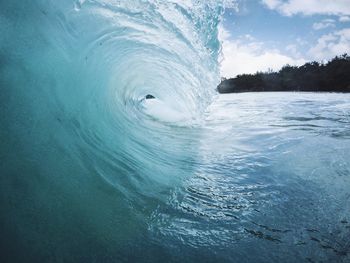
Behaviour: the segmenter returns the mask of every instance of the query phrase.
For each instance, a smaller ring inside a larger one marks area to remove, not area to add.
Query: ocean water
[[[350,262],[350,96],[346,94],[317,93],[247,93],[227,95],[215,95],[215,88],[219,81],[220,42],[217,36],[221,16],[229,1],[85,0],[74,1],[35,0],[31,1],[0,1],[0,262]],[[150,94],[155,99],[145,99]]]

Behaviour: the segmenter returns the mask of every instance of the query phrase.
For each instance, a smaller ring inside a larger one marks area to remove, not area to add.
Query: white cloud
[[[298,45],[294,44],[289,44],[291,45],[287,45],[285,49],[285,50],[295,58],[301,58],[302,56],[302,55],[299,51]]]
[[[287,55],[282,54],[279,50],[273,49],[264,49],[262,43],[255,41],[250,41],[246,38],[240,38],[232,40],[228,31],[222,28],[220,29],[220,38],[222,42],[223,61],[221,63],[221,75],[224,77],[233,77],[239,74],[248,73],[254,73],[258,71],[266,71],[269,69],[278,70],[286,64],[295,65],[301,65],[307,62],[303,59],[295,59]]]
[[[316,45],[309,50],[309,54],[313,59],[318,60],[324,60],[332,58],[336,56],[336,55],[340,55],[346,53],[350,54],[350,28],[346,28],[332,33],[321,36],[318,40]]]
[[[279,0],[263,0],[263,3],[267,5],[270,9],[274,9],[281,5],[281,1]]]
[[[335,20],[331,19],[325,19],[320,22],[316,23],[313,24],[313,29],[316,30],[327,29],[325,28],[335,27]]]
[[[349,0],[290,0],[286,1],[282,0],[262,0],[262,2],[269,8],[273,10],[277,10],[284,15],[289,16],[297,14],[310,15],[318,14],[337,15],[342,16],[346,15],[350,15],[350,4]]]
[[[246,40],[252,41],[255,40],[254,37],[249,34],[247,34],[243,36]]]
[[[343,16],[339,17],[339,22],[349,22],[350,20],[350,16]]]
[[[296,41],[300,46],[304,46],[308,44],[309,43],[305,40],[299,37],[295,39],[297,40]]]

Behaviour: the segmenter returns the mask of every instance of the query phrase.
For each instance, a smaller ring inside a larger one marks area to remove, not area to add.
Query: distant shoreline
[[[233,78],[223,79],[216,89],[220,94],[231,93],[256,92],[325,92],[350,93],[350,56],[343,54],[345,55],[335,57],[330,61],[325,64],[314,62],[307,63],[299,67],[287,65],[277,72],[258,72],[254,74],[245,74],[239,75]]]

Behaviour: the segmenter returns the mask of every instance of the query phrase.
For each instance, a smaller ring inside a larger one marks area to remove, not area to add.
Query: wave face
[[[2,171],[2,190],[7,196],[1,200],[13,200],[12,205],[6,202],[2,207],[7,216],[2,218],[5,236],[10,239],[3,255],[14,255],[12,249],[23,251],[24,258],[18,254],[18,261],[59,258],[76,262],[99,261],[122,260],[133,255],[135,260],[153,253],[162,253],[161,246],[149,236],[149,226],[153,210],[161,203],[166,202],[169,191],[175,188],[182,179],[190,175],[197,144],[197,132],[201,124],[203,113],[210,102],[219,79],[218,62],[220,44],[217,38],[217,28],[223,9],[223,1],[209,1],[181,0],[177,1],[139,0],[128,1],[110,0],[49,1],[37,0],[33,1],[1,1],[0,8],[1,111],[1,155],[4,159]]]

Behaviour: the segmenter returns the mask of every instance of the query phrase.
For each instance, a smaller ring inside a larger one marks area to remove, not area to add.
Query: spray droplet
[[[77,0],[76,2],[75,0],[74,7],[75,11],[81,11],[79,10],[83,7],[82,6],[86,0]]]

